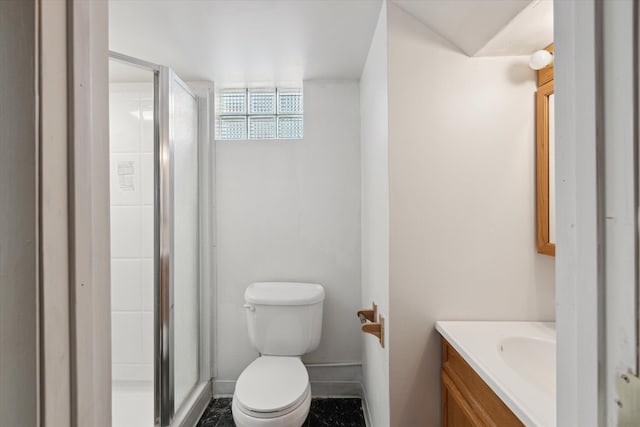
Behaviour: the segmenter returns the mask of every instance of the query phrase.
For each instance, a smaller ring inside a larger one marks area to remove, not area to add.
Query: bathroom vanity
[[[555,327],[554,323],[530,322],[437,322],[436,328],[443,338],[442,347],[442,426],[530,426],[555,427]]]

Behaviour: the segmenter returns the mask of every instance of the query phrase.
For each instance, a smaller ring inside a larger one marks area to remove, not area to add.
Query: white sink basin
[[[506,364],[525,380],[537,388],[546,393],[555,395],[556,379],[556,346],[555,341],[538,338],[519,336],[514,336],[502,339],[499,344],[499,351]]]
[[[555,324],[542,322],[462,321],[441,321],[436,323],[436,328],[440,333],[521,421],[528,427],[556,427],[555,376],[556,372],[555,361]]]

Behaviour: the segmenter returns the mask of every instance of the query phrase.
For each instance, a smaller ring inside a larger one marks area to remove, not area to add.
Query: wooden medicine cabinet
[[[538,71],[538,88],[536,94],[536,190],[537,222],[537,251],[542,254],[555,256],[556,229],[555,184],[555,130],[554,115],[555,109],[553,63]],[[552,44],[544,49],[553,54],[554,49]]]

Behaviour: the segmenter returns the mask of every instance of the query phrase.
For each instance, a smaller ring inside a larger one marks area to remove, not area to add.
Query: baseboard
[[[358,381],[311,381],[312,397],[351,397],[364,398],[362,383]],[[213,380],[213,391],[214,397],[229,397],[233,396],[236,381],[231,380]]]
[[[344,365],[340,364],[336,366],[336,364],[306,364],[305,366],[308,372],[310,381],[312,382],[323,382],[327,381],[332,382],[362,382],[362,366],[358,363]]]
[[[230,397],[234,395],[235,385],[236,381],[230,380],[213,380],[212,386],[214,398],[226,397]]]
[[[327,398],[336,397],[353,397],[362,398],[363,395],[362,390],[362,385],[360,382],[352,381],[311,381],[312,397],[323,397]]]
[[[367,399],[366,390],[364,390],[364,386],[361,388],[363,389],[362,404],[363,414],[365,419],[365,423],[366,427],[372,427],[373,425],[371,415],[369,411],[368,401]]]
[[[309,376],[311,387],[313,397],[363,397],[362,374],[362,368],[360,363],[329,363],[325,364],[307,364],[306,366]],[[213,392],[215,397],[227,397],[233,395],[235,388],[235,380],[213,380]]]

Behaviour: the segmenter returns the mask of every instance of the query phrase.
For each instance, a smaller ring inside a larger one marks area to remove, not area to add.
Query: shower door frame
[[[208,253],[206,249],[210,244],[211,236],[207,231],[211,220],[208,216],[210,200],[202,198],[208,189],[204,174],[208,165],[202,158],[207,152],[207,143],[209,139],[209,98],[195,93],[170,67],[160,66],[160,119],[165,118],[160,134],[161,146],[166,150],[162,154],[165,182],[159,185],[165,193],[164,199],[169,205],[164,207],[165,224],[161,224],[160,232],[166,232],[165,249],[173,248],[173,208],[174,182],[170,178],[174,175],[173,144],[171,137],[171,117],[173,113],[173,85],[179,86],[193,98],[196,104],[197,112],[198,200],[198,294],[199,298],[198,337],[198,372],[196,382],[178,408],[174,398],[175,387],[174,378],[174,321],[175,311],[171,309],[174,305],[174,290],[171,267],[173,263],[172,252],[164,253],[160,251],[161,268],[165,268],[165,283],[160,282],[162,314],[159,319],[163,334],[168,323],[168,346],[163,346],[161,363],[166,373],[163,378],[166,388],[160,391],[164,399],[159,402],[164,420],[169,420],[168,424],[160,424],[161,427],[195,425],[213,395],[211,386],[213,354],[211,350],[212,299],[205,283],[213,283],[207,259],[203,259],[203,254]],[[159,242],[163,243],[162,233]],[[164,357],[168,349],[168,358]],[[162,205],[160,211],[163,216]]]
[[[173,145],[170,135],[171,107],[171,87],[176,78],[195,100],[198,108],[198,153],[201,153],[208,139],[208,132],[202,136],[202,121],[208,121],[208,111],[202,111],[203,104],[208,106],[209,100],[194,94],[170,68],[109,50],[109,58],[131,66],[151,71],[154,77],[154,113],[153,118],[154,142],[154,358],[154,427],[187,426],[189,422],[195,424],[194,419],[206,406],[212,396],[210,382],[212,375],[210,328],[212,304],[205,289],[203,278],[203,268],[199,265],[198,278],[199,294],[206,296],[200,300],[198,366],[198,379],[181,407],[176,408],[174,398],[174,320],[171,315],[173,305],[172,260],[173,234],[172,220],[173,210]],[[199,195],[202,185],[202,173],[198,172]],[[204,209],[200,205],[197,212],[201,216]],[[202,254],[202,242],[198,240],[198,248]],[[199,231],[203,225],[203,221],[199,218]],[[208,235],[203,240],[208,244]]]

